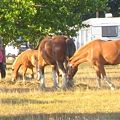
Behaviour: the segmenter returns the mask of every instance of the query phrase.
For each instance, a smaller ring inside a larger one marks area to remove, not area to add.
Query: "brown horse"
[[[25,76],[27,69],[27,68],[31,69],[32,73],[31,72],[31,77],[34,78],[34,74],[33,69],[35,66],[37,72],[38,60],[38,51],[36,50],[29,49],[25,51],[18,55],[18,56],[14,62],[12,66],[12,80],[13,82],[17,79],[18,75],[19,68],[22,66],[23,66],[23,81],[25,81]]]
[[[39,53],[38,57],[39,63],[39,72],[38,79],[42,78],[41,79],[41,88],[45,88],[45,84],[44,71],[44,67],[47,65],[52,65],[52,71],[53,81],[54,87],[58,87],[58,82],[59,77],[57,73],[58,69],[59,68],[62,74],[62,79],[63,77],[62,84],[62,88],[65,89],[67,84],[66,75],[66,70],[63,64],[66,59],[66,55],[70,53],[69,51],[68,53],[69,49],[71,51],[73,50],[74,52],[71,52],[73,54],[75,52],[75,47],[74,45],[74,49],[67,46],[70,45],[71,45],[72,48],[72,46],[70,41],[71,39],[66,36],[55,36],[51,38],[46,38],[43,40],[41,42],[38,49]]]
[[[102,41],[104,40],[96,39],[98,40],[94,40],[87,44],[82,47],[76,51],[74,55],[69,59],[68,68],[68,79],[70,83],[72,79],[73,81],[73,78],[77,71],[78,67],[78,65],[84,62],[88,62],[94,66],[95,67],[98,83],[98,87],[101,87],[101,74],[102,76],[111,88],[111,90],[114,90],[115,87],[114,86],[110,81],[106,75],[105,68],[104,70],[104,65],[115,65],[120,63],[120,40],[106,41]]]

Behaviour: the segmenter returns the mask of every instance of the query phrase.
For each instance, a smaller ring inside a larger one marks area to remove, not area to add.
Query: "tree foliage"
[[[8,43],[9,41],[16,40],[19,36],[23,36],[23,40],[31,41],[31,42],[38,38],[42,36],[46,36],[52,33],[57,34],[59,34],[71,36],[75,36],[76,31],[81,27],[83,19],[80,19],[80,16],[84,14],[88,14],[92,12],[101,11],[105,9],[106,3],[107,0],[101,0],[103,1],[97,0],[1,0],[0,3],[0,35],[3,37],[4,43]]]
[[[29,29],[28,31],[28,27],[31,23],[31,20],[34,19],[34,14],[36,13],[36,9],[31,7],[33,6],[33,2],[29,1],[22,1],[22,2],[19,0],[14,0],[14,2],[11,2],[11,0],[5,0],[2,2],[1,0],[0,13],[0,34],[4,39],[5,41],[3,42],[8,42],[18,38],[18,36],[20,36],[28,33]]]
[[[120,16],[120,0],[109,0],[107,3],[107,7],[111,8],[109,10],[109,12],[113,14],[114,17],[116,17]]]
[[[108,0],[106,3],[106,7],[107,9],[100,11],[99,10],[99,15],[100,19],[101,17],[105,17],[105,14],[108,13],[112,13],[113,17],[119,17],[120,15],[120,0]],[[83,14],[81,17],[81,19],[85,20],[91,18],[92,16],[92,18],[96,17],[96,12],[92,11],[91,13]]]

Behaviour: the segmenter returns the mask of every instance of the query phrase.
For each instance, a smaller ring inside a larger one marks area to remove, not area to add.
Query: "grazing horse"
[[[71,39],[69,37],[65,36],[54,36],[50,38],[44,38],[46,39],[42,40],[39,46],[38,51],[39,53],[38,54],[39,72],[38,79],[42,78],[41,79],[41,88],[45,88],[45,84],[44,71],[44,67],[47,65],[52,65],[52,71],[53,81],[54,87],[58,87],[58,80],[59,78],[57,72],[59,68],[62,74],[62,88],[65,89],[66,89],[67,81],[66,76],[67,78],[66,74],[66,70],[63,64],[66,59],[66,55],[70,52],[67,52],[68,50],[72,50],[72,47],[71,49],[67,46],[70,45],[71,45],[72,42],[70,42]],[[71,53],[74,53],[75,51],[75,50],[74,48],[74,52]]]
[[[26,50],[20,54],[18,56],[14,62],[12,66],[12,80],[13,82],[17,79],[18,75],[19,68],[22,66],[23,66],[23,81],[25,81],[25,76],[27,69],[27,68],[31,69],[32,73],[31,72],[31,77],[34,78],[34,74],[33,69],[35,66],[37,72],[38,60],[38,51],[36,50],[28,49]]]
[[[104,65],[115,65],[120,64],[120,40],[107,41],[99,40],[101,39],[97,39],[95,40],[94,40],[83,46],[77,50],[74,54],[68,61],[69,61],[68,64],[68,81],[71,82],[78,69],[78,65],[84,62],[88,62],[94,66],[95,68],[98,82],[98,86],[100,89],[101,85],[101,74],[104,80],[105,78],[105,80],[108,84],[110,86],[111,90],[114,90],[115,87],[110,81],[106,75],[105,68],[104,70]]]

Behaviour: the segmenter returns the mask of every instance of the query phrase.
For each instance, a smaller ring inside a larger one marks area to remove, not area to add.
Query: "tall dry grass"
[[[101,89],[97,89],[97,82],[94,68],[88,64],[81,64],[77,73],[74,78],[76,82],[75,83],[75,87],[69,90],[64,91],[60,89],[53,89],[52,86],[51,68],[49,66],[45,68],[46,78],[46,87],[47,87],[45,91],[41,91],[39,87],[39,82],[34,79],[34,80],[27,79],[26,84],[22,82],[21,78],[18,79],[14,85],[10,81],[11,77],[11,73],[10,70],[7,70],[7,77],[4,79],[0,81],[0,120],[119,120],[120,118],[120,79],[119,81],[120,76],[119,72],[120,67],[119,65],[115,66],[105,66],[106,71],[111,81],[115,84],[116,88],[114,91],[111,91],[109,87],[105,82],[106,81],[102,80],[102,87]],[[29,73],[30,71],[29,70],[27,75],[29,78]],[[19,72],[22,73],[22,67]],[[61,85],[61,78],[60,80],[60,87]]]

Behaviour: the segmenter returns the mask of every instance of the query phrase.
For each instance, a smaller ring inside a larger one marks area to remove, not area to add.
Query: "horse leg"
[[[38,66],[38,81],[40,77],[41,84],[40,82],[40,86],[42,90],[43,89],[45,88],[45,83],[44,70],[44,66],[40,67],[42,66]]]
[[[105,80],[110,87],[112,91],[113,89],[114,91],[114,86],[110,81],[108,77],[106,75],[105,68],[104,70],[104,65],[97,65],[96,68],[96,72],[98,79],[98,87],[101,87],[101,75],[100,75],[101,73],[104,80],[105,78]]]
[[[39,65],[36,67],[37,75],[37,80],[39,81],[41,78],[42,71],[41,73],[41,67]]]
[[[25,77],[27,69],[28,68],[24,66],[23,71],[23,82],[25,82]]]
[[[57,63],[57,64],[60,70],[61,70],[62,76],[62,89],[66,89],[67,85],[67,78],[66,71],[63,64],[58,62]]]
[[[61,77],[62,76],[60,72],[59,71],[58,66],[56,66],[56,72],[59,77]],[[59,82],[59,81],[58,80],[58,82]]]
[[[99,67],[95,66],[96,73],[98,82],[98,88],[101,88],[101,76]]]
[[[38,80],[40,80],[40,78],[38,66],[35,66],[35,69],[36,73],[35,78]],[[39,78],[38,76],[39,74]]]
[[[32,74],[31,72],[31,78],[34,79],[34,77],[33,66],[31,69]]]
[[[113,85],[107,76],[104,76],[104,78],[108,85],[110,86],[111,90],[114,90],[115,88],[114,83]]]
[[[113,90],[115,89],[114,83],[113,85],[107,76],[106,75],[106,74],[105,70],[103,66],[101,66],[101,73],[103,77],[104,80],[105,78],[105,80],[110,87],[112,91]]]
[[[58,67],[54,65],[52,65],[52,70],[53,82],[53,87],[58,87],[59,75]]]

